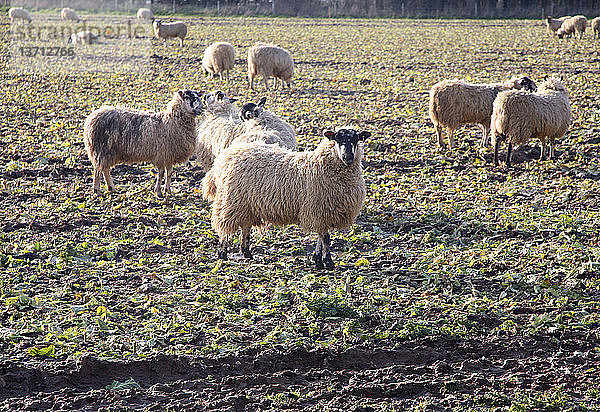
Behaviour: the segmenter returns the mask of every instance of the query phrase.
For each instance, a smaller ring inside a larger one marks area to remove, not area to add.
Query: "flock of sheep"
[[[318,235],[313,259],[318,269],[335,267],[330,252],[330,230],[346,228],[353,224],[365,200],[366,191],[361,164],[364,140],[371,133],[346,127],[324,132],[324,137],[315,150],[299,152],[295,127],[265,107],[266,98],[237,107],[234,100],[221,91],[207,92],[182,90],[175,93],[165,109],[156,113],[125,108],[103,107],[91,113],[84,123],[84,141],[86,150],[93,167],[93,189],[99,193],[103,178],[109,191],[116,189],[109,170],[118,163],[151,162],[158,170],[154,192],[159,196],[170,191],[173,166],[187,161],[194,155],[206,173],[202,187],[203,197],[212,202],[212,226],[219,236],[218,257],[226,260],[231,238],[241,229],[241,253],[251,259],[250,236],[252,227],[295,224]],[[565,134],[572,122],[568,91],[558,78],[547,78],[539,87],[528,77],[510,78],[503,83],[473,84],[458,80],[443,80],[430,89],[429,115],[434,125],[440,149],[446,148],[442,134],[444,128],[448,129],[450,149],[455,149],[454,132],[463,124],[479,124],[483,129],[482,146],[494,145],[494,163],[498,165],[499,143],[507,142],[506,166],[511,167],[512,148],[535,138],[541,141],[540,159],[544,159],[549,144],[549,158],[555,156],[555,142]],[[248,81],[251,89],[257,76],[262,76],[268,90],[268,79],[272,77],[289,87],[294,70],[294,62],[289,51],[270,44],[258,43],[248,50]],[[208,74],[227,79],[235,61],[235,48],[225,41],[208,46],[201,65]],[[155,34],[160,39],[179,38],[182,47],[188,28],[183,22],[163,23],[148,9],[139,9],[136,18],[153,22]],[[559,37],[584,33],[587,21],[584,16],[567,17],[559,19],[547,18],[547,27]],[[27,19],[23,9],[12,8],[9,12],[11,18]],[[61,19],[79,20],[72,9],[62,9]],[[600,20],[596,18],[591,22],[596,37]]]
[[[361,166],[363,141],[371,133],[346,127],[324,132],[324,138],[314,151],[297,152],[297,139],[294,127],[265,107],[266,97],[257,103],[249,102],[239,108],[233,100],[220,91],[206,93],[190,90],[182,90],[175,93],[165,110],[153,113],[124,108],[102,107],[87,116],[84,127],[84,143],[93,168],[93,188],[99,193],[102,177],[110,191],[115,189],[110,173],[112,166],[121,163],[151,162],[159,170],[154,192],[161,196],[163,183],[165,192],[169,192],[173,165],[187,161],[194,153],[206,173],[203,182],[202,195],[212,202],[212,225],[219,236],[218,257],[226,260],[231,237],[241,229],[241,252],[250,259],[250,233],[252,227],[262,227],[268,224],[280,225],[297,224],[307,231],[317,233],[318,238],[313,258],[318,269],[335,267],[330,252],[330,230],[346,228],[353,224],[365,200],[366,189]],[[196,124],[197,115],[204,115],[203,121]]]
[[[546,22],[547,31],[561,39],[564,37],[568,38],[575,34],[581,39],[583,36],[588,25],[589,24],[592,30],[594,39],[600,39],[600,17],[595,18],[589,22],[585,16],[581,15],[575,16],[565,16],[555,19],[550,16],[547,17]]]

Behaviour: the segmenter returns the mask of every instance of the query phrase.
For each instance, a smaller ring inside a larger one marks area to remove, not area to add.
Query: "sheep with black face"
[[[100,191],[101,178],[103,175],[109,191],[116,189],[109,173],[113,166],[120,163],[129,163],[149,162],[158,168],[158,175],[155,187],[156,194],[160,196],[162,183],[166,173],[165,191],[169,193],[173,165],[187,161],[196,149],[196,116],[202,114],[204,105],[201,91],[181,90],[175,93],[164,111],[151,112],[105,106],[92,112],[86,119],[84,127],[84,141],[88,156],[94,168],[93,185],[95,193]]]
[[[245,257],[251,258],[250,245],[251,228],[272,224],[278,226],[296,224],[306,231],[317,233],[318,239],[313,257],[317,268],[333,269],[334,265],[330,251],[330,230],[351,227],[364,204],[366,189],[362,172],[363,140],[370,136],[369,132],[355,130],[351,128],[341,128],[336,131],[326,131],[323,139],[314,151],[295,152],[273,145],[262,143],[238,143],[223,151],[216,159],[213,167],[203,180],[203,196],[212,202],[212,225],[219,236],[218,258],[226,259],[229,239],[241,229],[241,248]]]

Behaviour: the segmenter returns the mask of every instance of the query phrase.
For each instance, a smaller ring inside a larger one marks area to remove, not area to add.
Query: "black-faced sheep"
[[[556,31],[557,37],[561,39],[566,36],[569,37],[574,34],[578,34],[580,39],[583,38],[587,25],[587,18],[582,15],[578,15],[567,19],[563,22],[560,28]]]
[[[158,112],[147,112],[123,108],[103,107],[92,112],[86,119],[84,127],[84,141],[87,152],[94,169],[93,187],[95,192],[100,192],[100,180],[103,175],[109,191],[115,189],[109,172],[113,166],[120,163],[151,162],[158,170],[155,191],[157,195],[161,196],[161,186],[166,173],[165,191],[169,193],[173,165],[187,161],[195,151],[196,139],[195,117],[203,112],[202,92],[188,90],[175,92],[165,110]]]
[[[268,78],[272,77],[275,78],[275,86],[277,86],[277,79],[281,79],[282,87],[286,84],[289,89],[294,71],[294,63],[291,54],[286,50],[277,46],[263,43],[258,43],[248,50],[248,76],[250,89],[254,89],[254,79],[258,76],[262,76],[267,90],[269,89],[268,82]]]
[[[31,23],[32,19],[32,18],[28,11],[20,7],[13,7],[9,9],[8,14],[11,20],[11,24],[15,24],[17,20],[28,21],[26,22]]]
[[[222,42],[218,42],[212,44],[205,50],[202,63],[203,68],[209,75],[218,74],[222,80],[224,76],[228,81],[229,77],[229,71],[234,68],[235,60],[235,49],[230,43]]]
[[[557,19],[552,18],[551,16],[547,16],[546,21],[545,19],[547,31],[552,34],[556,36],[556,33],[560,28],[563,22],[568,19],[572,17],[570,16],[564,16]]]
[[[243,143],[234,145],[224,151],[216,158],[214,166],[203,180],[203,196],[212,201],[212,225],[219,237],[218,258],[226,259],[229,240],[241,227],[241,249],[244,256],[251,259],[250,242],[251,227],[260,227],[268,224],[281,225],[297,224],[305,231],[318,233],[318,239],[313,257],[317,268],[333,269],[334,265],[330,251],[329,230],[347,228],[353,224],[362,207],[366,194],[361,164],[363,150],[361,142],[371,134],[346,128],[325,132],[325,137],[314,151],[293,152],[277,146],[260,143]]]
[[[245,129],[244,133],[239,136],[235,141],[254,142],[260,141],[269,144],[277,144],[283,147],[293,150],[297,150],[297,145],[296,132],[292,126],[274,113],[264,108],[266,97],[262,97],[257,104],[251,102],[244,104],[240,112],[240,118],[244,121]]]
[[[165,23],[158,19],[153,20],[153,28],[156,38],[163,39],[165,47],[166,45],[166,38],[179,38],[180,42],[180,46],[183,47],[183,41],[187,34],[187,26],[184,22],[180,21],[169,23]]]
[[[547,143],[550,142],[550,158],[554,158],[554,152],[555,140],[563,136],[569,128],[572,119],[568,93],[561,81],[555,78],[550,78],[543,83],[537,93],[512,90],[499,93],[493,105],[493,111],[491,123],[491,134],[494,147],[494,163],[498,166],[498,156],[499,144],[505,140],[508,144],[506,160],[507,167],[511,167],[511,157],[513,146],[523,144],[535,137],[541,141],[541,146],[540,160],[544,159]]]
[[[511,78],[504,83],[480,84],[472,84],[459,80],[445,80],[434,85],[430,90],[429,105],[429,115],[435,127],[439,146],[443,149],[446,147],[441,133],[444,127],[448,128],[450,149],[455,147],[454,133],[456,129],[465,124],[478,124],[482,127],[483,135],[481,143],[483,147],[488,144],[488,135],[493,102],[499,92],[511,89],[537,90],[535,83],[527,77]]]

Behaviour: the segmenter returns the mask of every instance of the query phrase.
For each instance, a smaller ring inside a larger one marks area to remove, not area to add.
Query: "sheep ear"
[[[259,100],[258,105],[258,106],[263,107],[266,102],[266,97],[267,96],[263,97]]]
[[[334,140],[335,142],[336,133],[332,131],[325,131],[324,134],[324,136],[331,140]]]
[[[178,91],[179,97],[183,99],[184,97],[185,92],[184,90],[180,90]]]
[[[358,136],[359,138],[359,140],[363,141],[371,136],[371,133],[366,131],[361,131]]]
[[[229,98],[229,102],[232,103],[236,102],[238,99],[233,98]]]

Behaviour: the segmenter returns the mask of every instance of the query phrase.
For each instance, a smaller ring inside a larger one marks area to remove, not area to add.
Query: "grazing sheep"
[[[160,196],[162,182],[166,172],[165,192],[169,193],[173,165],[187,161],[194,151],[196,138],[195,125],[195,117],[203,112],[202,92],[188,90],[176,92],[165,110],[156,113],[123,108],[103,107],[92,112],[86,119],[84,129],[84,141],[88,156],[94,168],[93,188],[95,192],[99,193],[101,176],[103,175],[109,191],[115,188],[110,175],[110,168],[119,163],[127,163],[150,162],[158,168],[158,175],[155,188],[156,194]]]
[[[21,20],[26,21],[31,24],[32,18],[28,11],[20,7],[13,7],[9,9],[8,14],[11,20],[11,24],[15,24],[17,20]]]
[[[565,20],[555,34],[561,39],[566,36],[570,38],[572,34],[577,33],[580,39],[583,38],[587,25],[587,18],[581,15],[577,15]]]
[[[137,12],[136,16],[138,20],[148,21],[152,21],[154,18],[153,12],[150,9],[146,8],[140,8]]]
[[[288,123],[270,111],[263,108],[266,101],[266,97],[262,97],[258,104],[252,103],[247,103],[241,108],[240,117],[245,122],[245,132],[236,139],[236,141],[245,142],[263,142],[269,144],[278,144],[279,146],[293,150],[297,150],[297,144],[296,133],[293,127]]]
[[[208,93],[204,96],[206,117],[197,127],[197,149],[196,147],[197,161],[206,172],[211,169],[215,158],[222,150],[226,148],[239,136],[246,130],[244,124],[239,117],[239,109],[232,103],[236,100],[228,97],[222,91],[217,91]]]
[[[511,157],[513,145],[523,144],[533,138],[538,138],[541,142],[540,161],[545,158],[546,144],[550,142],[550,159],[554,158],[554,152],[555,140],[563,136],[569,128],[572,119],[568,93],[561,81],[555,78],[550,78],[543,83],[537,93],[522,91],[512,90],[499,93],[493,105],[493,112],[491,121],[492,141],[494,145],[494,163],[498,166],[498,154],[499,144],[504,141],[508,142],[506,161],[507,167],[511,167]]]
[[[252,226],[260,227],[270,223],[276,225],[298,224],[305,231],[315,232],[319,235],[313,257],[317,268],[333,269],[334,265],[330,251],[329,230],[347,228],[353,224],[362,207],[366,193],[361,164],[363,149],[360,142],[370,136],[369,132],[343,128],[335,132],[326,130],[325,137],[314,151],[293,152],[277,146],[260,143],[244,143],[234,145],[224,151],[216,158],[214,166],[203,179],[203,197],[212,201],[212,225],[219,237],[218,258],[226,259],[229,240],[241,227],[241,250],[246,258],[251,258],[250,243],[250,233]]]
[[[275,77],[275,86],[277,86],[277,79],[281,79],[282,89],[285,83],[289,89],[294,71],[294,63],[291,54],[286,50],[277,46],[263,43],[258,43],[249,49],[248,54],[248,75],[250,88],[253,90],[254,78],[258,76],[262,76],[267,90],[269,90],[268,82],[268,78]]]
[[[600,39],[600,17],[595,17],[591,22],[591,26],[593,33],[594,40],[595,39]]]
[[[430,90],[429,109],[429,115],[435,127],[439,146],[445,149],[442,131],[444,127],[449,128],[449,141],[451,150],[455,148],[454,131],[463,124],[478,124],[482,127],[483,135],[481,143],[485,147],[488,143],[488,135],[493,102],[499,92],[511,89],[537,90],[535,83],[527,77],[520,78],[513,78],[503,83],[481,84],[472,84],[459,80],[445,80],[434,85]]]
[[[210,75],[218,73],[222,81],[224,73],[227,80],[229,80],[229,70],[233,69],[235,62],[235,51],[232,44],[224,42],[218,42],[210,45],[205,51],[202,63],[203,69]]]
[[[72,8],[66,7],[61,10],[61,19],[67,21],[73,21],[78,22],[81,20],[80,19],[76,12]]]
[[[551,16],[547,16],[546,20],[546,24],[547,30],[550,34],[556,35],[556,31],[560,28],[563,22],[568,19],[572,17],[570,16],[564,16],[557,19],[552,18]]]
[[[70,42],[74,44],[79,44],[77,43],[90,45],[99,42],[99,36],[95,34],[90,31],[81,31],[72,34],[70,38]]]
[[[165,47],[166,45],[166,38],[174,38],[178,37],[180,41],[180,46],[183,47],[183,41],[187,34],[187,26],[184,22],[180,21],[169,23],[164,23],[159,19],[155,19],[153,22],[153,27],[156,38],[163,39]]]

